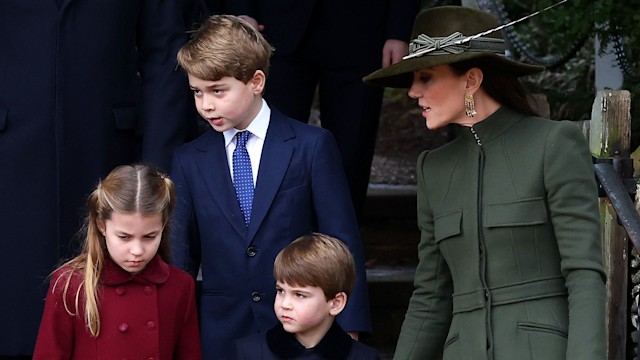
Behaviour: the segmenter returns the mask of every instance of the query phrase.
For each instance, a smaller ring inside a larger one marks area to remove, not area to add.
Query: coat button
[[[150,330],[154,329],[156,325],[154,321],[148,321],[147,324],[147,328]]]
[[[247,248],[246,252],[249,257],[254,257],[257,253],[257,251],[255,247],[252,246]]]
[[[128,328],[128,324],[124,323],[123,323],[119,325],[118,330],[123,333],[126,332],[127,332]]]
[[[145,286],[143,290],[146,295],[149,295],[153,293],[153,290],[151,286]]]
[[[121,296],[125,294],[126,292],[126,288],[122,287],[117,287],[116,290],[116,294]]]
[[[261,299],[261,295],[257,292],[253,292],[251,295],[251,299],[255,302],[259,302]]]

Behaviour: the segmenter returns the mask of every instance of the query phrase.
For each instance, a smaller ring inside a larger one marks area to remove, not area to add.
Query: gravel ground
[[[416,185],[416,162],[419,155],[423,150],[433,149],[445,143],[447,138],[446,130],[431,131],[426,128],[424,120],[415,101],[410,99],[398,91],[388,91],[385,95],[382,107],[374,157],[371,170],[370,183],[375,184],[404,185]]]

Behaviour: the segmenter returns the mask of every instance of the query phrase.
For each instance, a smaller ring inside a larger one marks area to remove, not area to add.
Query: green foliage
[[[637,51],[640,39],[640,27],[636,25],[640,20],[640,14],[637,10],[640,6],[640,0],[571,0],[539,16],[546,19],[550,25],[548,29],[550,34],[563,34],[557,38],[558,45],[567,45],[576,37],[586,32],[597,34],[603,44],[609,43],[615,35],[622,35],[628,59],[637,59],[633,55]],[[537,0],[528,6],[528,10],[532,11],[555,3],[559,0]],[[504,0],[505,5],[511,7],[517,7],[518,0]]]
[[[531,47],[541,57],[561,54],[569,49],[582,37],[589,37],[584,47],[567,62],[558,68],[552,68],[540,76],[527,79],[533,88],[546,94],[552,109],[552,117],[578,120],[590,118],[591,106],[595,95],[594,78],[594,41],[600,41],[600,52],[606,51],[607,45],[617,38],[622,40],[626,65],[624,88],[630,90],[632,98],[632,146],[636,147],[640,142],[640,28],[640,0],[570,0],[565,3],[520,24],[515,25],[514,29]],[[503,3],[512,20],[554,4],[560,0],[494,0]]]

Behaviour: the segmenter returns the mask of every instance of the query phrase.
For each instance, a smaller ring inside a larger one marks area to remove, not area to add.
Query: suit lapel
[[[62,10],[65,10],[69,5],[72,1],[73,0],[55,0],[60,6]]]
[[[224,136],[220,133],[211,131],[207,140],[202,146],[198,148],[199,152],[196,161],[196,165],[211,195],[211,197],[218,205],[227,219],[234,227],[241,237],[245,237],[247,233],[247,228],[245,225],[243,216],[239,206],[231,178],[224,142]]]
[[[295,144],[291,139],[295,138],[295,134],[287,122],[283,115],[272,109],[272,113],[268,130],[262,152],[254,198],[253,203],[251,221],[249,225],[249,240],[250,242],[262,223],[277,193],[286,172],[289,167]]]

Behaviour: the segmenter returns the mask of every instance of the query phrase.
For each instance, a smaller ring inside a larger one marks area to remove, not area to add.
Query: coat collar
[[[287,332],[283,329],[282,324],[278,324],[266,333],[267,345],[274,354],[280,358],[286,359],[301,356],[307,351],[311,351],[323,358],[336,360],[347,359],[351,350],[352,342],[351,338],[340,326],[335,320],[331,327],[319,343],[311,349],[307,349],[295,339],[295,335]]]
[[[160,256],[157,253],[155,256],[139,274],[133,275],[123,269],[118,265],[107,255],[105,261],[105,265],[103,273],[102,281],[104,285],[112,286],[119,285],[132,281],[142,283],[150,283],[158,285],[166,282],[169,277],[169,265],[162,260]]]
[[[524,115],[501,106],[497,111],[492,114],[482,121],[475,124],[471,127],[460,126],[457,131],[465,140],[469,140],[477,144],[479,140],[482,145],[487,144],[509,129],[515,124],[524,118]]]

